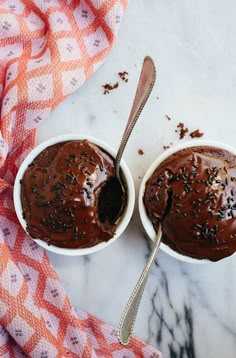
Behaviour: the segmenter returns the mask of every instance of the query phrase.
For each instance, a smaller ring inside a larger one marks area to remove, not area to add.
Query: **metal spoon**
[[[133,330],[138,311],[140,303],[151,269],[161,242],[162,232],[162,228],[160,224],[158,232],[155,239],[151,253],[143,271],[130,297],[121,317],[118,330],[118,338],[120,343],[125,346],[129,343]]]
[[[108,219],[109,221],[115,223],[119,217],[124,208],[125,201],[126,195],[126,191],[121,177],[120,164],[121,158],[131,133],[142,111],[151,92],[155,82],[156,76],[156,72],[154,62],[148,55],[144,60],[140,77],[132,107],[125,130],[124,131],[118,151],[115,160],[115,176],[111,178],[103,187],[99,199],[99,206],[101,202],[103,216],[99,219],[104,222]],[[114,203],[112,209],[111,207],[110,202]]]

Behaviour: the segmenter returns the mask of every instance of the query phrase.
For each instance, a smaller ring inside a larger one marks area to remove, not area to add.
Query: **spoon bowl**
[[[127,188],[123,179],[121,179],[121,183],[117,177],[111,177],[108,181],[102,188],[99,196],[98,203],[98,209],[100,213],[100,221],[105,223],[108,219],[110,223],[115,224],[119,218],[122,214],[127,204]]]

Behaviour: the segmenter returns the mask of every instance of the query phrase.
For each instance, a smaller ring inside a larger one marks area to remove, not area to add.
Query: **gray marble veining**
[[[235,146],[236,123],[235,119],[236,107],[235,95],[236,89],[236,24],[235,19],[236,3],[232,0],[222,2],[210,0],[181,0],[177,1],[163,0],[130,0],[127,12],[122,23],[116,43],[111,54],[93,77],[79,90],[60,105],[40,127],[38,137],[38,143],[57,134],[73,132],[83,133],[94,136],[117,148],[127,119],[138,79],[143,57],[148,54],[154,58],[157,66],[157,83],[151,96],[133,133],[124,156],[133,176],[137,195],[140,183],[145,171],[151,163],[163,150],[164,145],[179,143],[178,135],[175,131],[178,122],[184,122],[190,131],[198,128],[205,133],[203,138],[217,140]],[[166,358],[236,358],[236,257],[210,265],[193,265],[179,262],[160,251],[157,258],[145,292],[135,328],[134,334],[161,350]],[[121,238],[105,250],[86,257],[66,257],[50,254],[51,261],[55,267],[72,302],[76,306],[97,316],[114,325],[118,324],[120,315],[131,292],[143,268],[150,248],[139,219],[137,205],[131,223]],[[119,81],[119,88],[107,95],[103,95],[102,84]],[[128,84],[120,81],[117,73],[121,71],[126,71],[130,74]],[[137,154],[139,149],[143,149],[144,155]],[[169,122],[166,118],[166,114],[172,118]],[[184,140],[191,139],[187,135]]]

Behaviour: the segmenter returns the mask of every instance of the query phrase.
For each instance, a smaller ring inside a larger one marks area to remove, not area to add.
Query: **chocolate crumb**
[[[142,149],[139,149],[138,152],[139,155],[143,155],[144,153]]]
[[[112,85],[108,83],[102,86],[104,89],[104,90],[103,94],[106,95],[104,94],[109,94],[110,92],[111,91],[118,88],[119,84],[117,81],[114,85]]]
[[[177,125],[177,129],[179,129],[179,139],[183,139],[188,131],[188,128],[183,125],[185,124],[181,122]],[[177,133],[177,130],[176,131]]]
[[[124,71],[123,72],[119,72],[118,74],[121,79],[125,82],[127,83],[128,81],[128,77],[127,79],[128,73],[129,72]]]
[[[203,133],[202,133],[198,130],[200,129],[196,129],[196,130],[190,133],[190,137],[193,138],[199,138],[203,136],[205,134]]]
[[[163,149],[165,150],[171,148],[169,147],[173,145],[172,141],[170,144],[165,146],[164,144]]]
[[[167,115],[165,115],[166,118],[169,122],[171,119],[171,117]]]

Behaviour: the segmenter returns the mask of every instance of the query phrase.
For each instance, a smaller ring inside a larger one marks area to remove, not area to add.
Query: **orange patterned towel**
[[[0,357],[19,357],[26,356],[38,358],[88,357],[162,357],[159,352],[134,338],[126,349],[118,343],[115,329],[92,316],[83,312],[74,310],[44,250],[28,237],[19,225],[14,210],[12,198],[14,179],[20,164],[35,145],[36,137],[36,128],[60,102],[82,85],[94,72],[101,63],[112,47],[119,24],[127,4],[126,0],[16,0],[0,0],[0,96],[1,100],[0,139]]]

